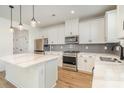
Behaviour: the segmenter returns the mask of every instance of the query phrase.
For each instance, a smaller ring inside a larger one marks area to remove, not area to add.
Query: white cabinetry
[[[55,27],[50,27],[48,31],[48,44],[57,44],[58,42],[58,36],[57,31],[58,33],[56,25]]]
[[[91,43],[105,43],[105,35],[104,22],[104,18],[101,18],[93,20],[91,22]]]
[[[99,18],[97,19],[85,21],[80,22],[79,27],[79,42],[80,44],[84,44],[89,43],[87,44],[94,43],[105,43],[105,37],[104,22],[104,18]]]
[[[65,25],[59,25],[58,28],[57,32],[58,30],[57,35],[58,33],[58,39],[56,40],[58,40],[57,44],[65,44],[65,39],[64,35],[65,31]]]
[[[79,27],[79,43],[82,44],[89,43],[91,39],[90,34],[91,33],[90,30],[90,21],[82,21],[84,22],[80,22]]]
[[[79,30],[78,32],[79,24],[79,19],[73,19],[69,20],[66,20],[65,23],[65,36],[70,36],[79,35]]]
[[[124,38],[124,5],[118,5],[117,8],[117,22],[118,20],[117,24],[118,28],[117,26],[118,38]]]
[[[63,25],[57,25],[55,26],[49,27],[48,30],[48,44],[64,44],[65,41],[64,38],[65,26]]]
[[[95,58],[95,55],[83,54],[78,54],[78,64],[77,62],[78,70],[81,71],[91,73],[92,73],[92,70],[94,66],[96,56]]]
[[[63,57],[62,59],[63,55],[63,52],[58,52],[50,51],[46,51],[45,54],[48,55],[54,55],[59,56],[58,61],[58,66],[61,67],[62,67],[63,61]]]
[[[113,42],[118,42],[118,38],[117,25],[117,10],[114,10],[106,12],[105,19],[106,19],[105,23],[106,21],[106,42],[112,43]]]

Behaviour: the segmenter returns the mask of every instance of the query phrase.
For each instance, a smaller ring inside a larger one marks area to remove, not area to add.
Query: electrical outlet
[[[104,50],[107,50],[108,49],[106,45],[104,48]]]
[[[64,46],[59,47],[62,49],[63,47]]]
[[[72,46],[71,44],[69,48],[73,48],[73,44]]]
[[[86,46],[85,45],[85,49],[88,49],[90,47]]]

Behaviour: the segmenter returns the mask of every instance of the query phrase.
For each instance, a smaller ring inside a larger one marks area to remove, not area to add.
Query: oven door
[[[63,56],[63,63],[65,64],[76,65],[76,57]]]

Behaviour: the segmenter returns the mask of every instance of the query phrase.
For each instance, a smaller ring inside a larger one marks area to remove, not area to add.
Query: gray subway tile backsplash
[[[114,44],[110,43],[111,44],[66,44],[60,45],[62,44],[57,45],[59,44],[55,45],[51,45],[51,51],[76,51],[85,52],[100,53],[107,53],[114,54],[118,54],[118,52],[116,51],[112,51],[111,49]],[[107,50],[104,49],[105,46],[107,46]]]

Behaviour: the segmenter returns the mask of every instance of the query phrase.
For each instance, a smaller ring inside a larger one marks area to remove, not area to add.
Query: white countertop
[[[120,61],[123,63],[118,63],[108,62],[102,61],[98,58],[100,57],[98,57],[95,62],[95,67],[93,77],[92,87],[95,88],[115,88],[113,87],[117,88],[124,87],[124,61]],[[106,57],[110,57],[119,59],[119,58],[118,56],[110,55],[102,55],[100,56]]]
[[[12,64],[20,67],[26,68],[27,67],[41,63],[48,62],[49,60],[53,60],[58,58],[58,56],[52,55],[47,55],[35,54],[27,53],[25,54],[17,54],[1,57],[0,56],[0,60],[6,63]]]

